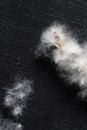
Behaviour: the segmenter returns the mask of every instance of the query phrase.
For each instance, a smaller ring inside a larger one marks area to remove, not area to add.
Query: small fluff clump
[[[4,104],[7,108],[8,107],[12,109],[12,115],[16,117],[21,116],[23,111],[23,109],[26,105],[26,101],[29,95],[30,96],[31,96],[32,90],[31,83],[33,83],[29,80],[21,80],[21,81],[14,83],[13,88],[9,89],[7,89],[5,98],[4,99]]]
[[[22,125],[18,123],[15,123],[7,119],[2,119],[0,116],[0,130],[22,130]]]
[[[65,26],[59,24],[55,24],[55,23],[49,27],[43,31],[43,32],[40,39],[40,44],[38,48],[38,51],[40,55],[43,55],[49,58],[56,64],[57,68],[66,73],[66,79],[71,83],[75,83],[79,85],[80,91],[78,95],[83,99],[87,97],[87,46],[86,42],[84,46],[81,46],[78,42],[71,34],[66,28]]]

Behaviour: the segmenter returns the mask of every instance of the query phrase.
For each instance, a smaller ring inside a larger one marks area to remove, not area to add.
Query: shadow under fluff
[[[61,91],[63,90],[63,93],[65,91],[68,95],[69,96],[75,98],[76,96],[77,100],[79,100],[79,96],[77,96],[78,91],[79,93],[79,89],[78,85],[74,84],[69,84],[69,82],[65,80],[63,75],[66,75],[66,72],[62,71],[55,67],[57,66],[52,62],[51,62],[49,58],[45,57],[42,55],[38,57],[37,60],[37,64],[41,67],[39,68],[43,69],[43,71],[47,72],[50,76],[53,81],[54,81],[57,87],[57,83],[59,87],[59,85],[62,86],[62,90]],[[59,89],[58,87],[58,89],[56,87],[55,90],[57,90],[56,92],[57,94],[57,92]],[[61,74],[62,72],[62,76]],[[55,87],[55,85],[53,86]],[[60,88],[61,89],[61,86]]]

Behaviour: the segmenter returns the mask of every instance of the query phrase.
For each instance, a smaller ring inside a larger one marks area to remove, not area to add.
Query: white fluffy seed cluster
[[[16,117],[21,116],[23,111],[23,109],[26,105],[26,102],[29,95],[30,97],[32,90],[31,83],[33,83],[29,80],[22,80],[22,81],[14,83],[13,88],[9,89],[7,89],[5,98],[4,99],[4,104],[7,108],[8,107],[12,109],[12,115]]]
[[[16,123],[6,119],[2,119],[0,116],[0,130],[22,130],[22,125],[18,123]]]
[[[87,97],[87,43],[84,43],[84,45],[80,45],[78,42],[71,34],[66,28],[65,26],[59,24],[55,24],[54,22],[54,24],[44,30],[41,36],[40,40],[40,44],[38,50],[38,51],[40,55],[42,54],[47,57],[48,57],[56,64],[57,68],[65,72],[66,74],[66,79],[71,83],[75,83],[79,85],[80,91],[78,95],[83,99]]]

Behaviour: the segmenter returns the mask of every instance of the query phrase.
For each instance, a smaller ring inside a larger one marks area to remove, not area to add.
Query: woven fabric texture
[[[49,61],[43,58],[39,59],[36,58],[35,53],[36,47],[39,42],[40,36],[43,29],[49,25],[54,21],[58,21],[64,24],[68,24],[70,29],[74,33],[76,38],[79,39],[80,43],[87,40],[87,0],[0,0],[0,113],[6,118],[15,120],[11,115],[10,111],[8,112],[3,106],[3,99],[5,95],[5,88],[9,88],[13,84],[15,76],[21,76],[34,81],[33,86],[34,92],[30,100],[28,100],[27,105],[23,113],[23,116],[19,119],[20,123],[24,126],[24,130],[87,130],[87,105],[76,98],[76,91],[71,87],[65,81],[59,77],[59,73],[56,72],[55,67],[51,65]]]

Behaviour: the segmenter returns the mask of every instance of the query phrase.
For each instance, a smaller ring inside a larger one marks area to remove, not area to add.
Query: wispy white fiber
[[[62,25],[54,23],[54,24],[44,30],[41,36],[40,40],[40,44],[38,50],[40,53],[47,57],[48,57],[56,64],[57,68],[67,73],[66,78],[70,83],[74,83],[78,84],[78,85],[80,89],[80,93],[77,95],[80,95],[83,99],[87,97],[87,43],[85,43],[82,47],[78,42],[71,34],[72,33],[68,31],[64,25]]]
[[[23,111],[23,108],[26,107],[26,103],[29,96],[31,96],[32,90],[31,83],[33,83],[29,80],[24,80],[26,79],[19,81],[15,83],[14,84],[12,88],[6,90],[6,95],[4,99],[4,104],[7,108],[8,107],[12,109],[12,115],[16,117],[21,116]]]
[[[0,130],[22,130],[22,125],[18,123],[15,123],[7,119],[2,119],[0,116]]]

